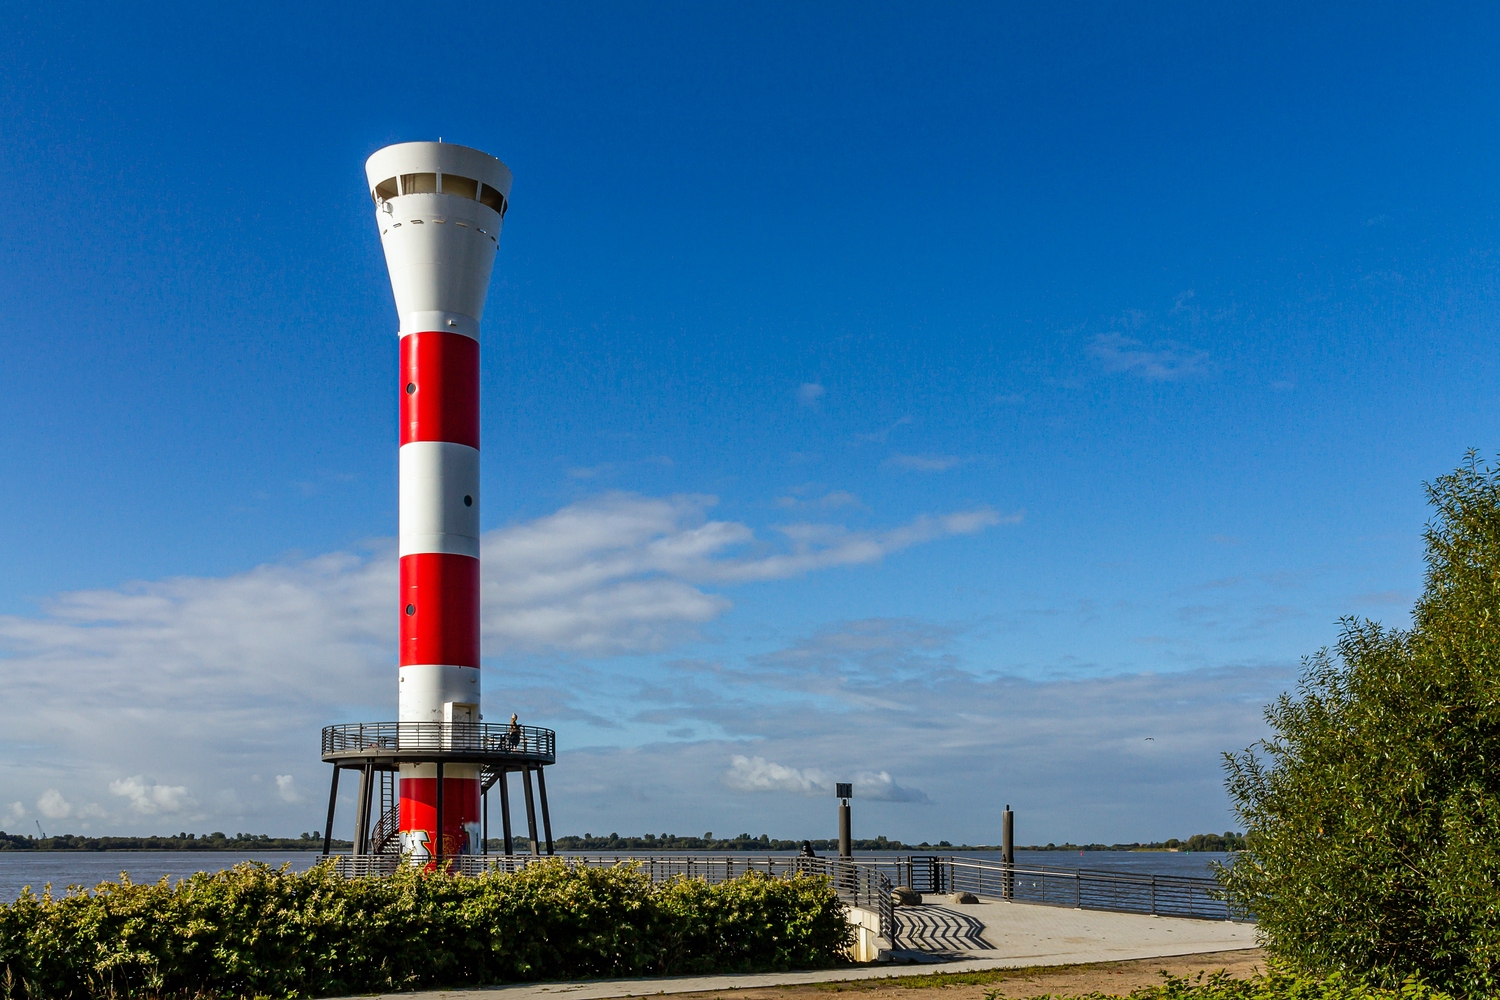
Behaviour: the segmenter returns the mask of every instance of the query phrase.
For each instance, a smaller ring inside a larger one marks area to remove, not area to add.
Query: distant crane
[[[40,835],[41,839],[47,839],[47,836],[40,826],[39,820],[35,820],[36,825]]]

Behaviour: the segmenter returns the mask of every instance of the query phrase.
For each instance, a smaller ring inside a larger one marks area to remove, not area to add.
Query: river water
[[[217,871],[250,859],[278,867],[286,863],[299,872],[312,866],[320,856],[317,852],[271,851],[258,853],[222,852],[68,852],[0,851],[0,903],[11,903],[27,885],[39,893],[49,882],[59,896],[69,884],[92,887],[100,882],[117,880],[123,870],[136,883],[154,882],[165,876],[177,879],[202,871]],[[1223,862],[1229,856],[1221,853],[1016,851],[1017,866],[1071,867],[1159,874],[1210,876],[1210,862]],[[948,852],[939,850],[930,853],[999,861],[999,852]],[[734,852],[724,856],[741,857],[754,854]],[[901,856],[918,852],[900,852]]]

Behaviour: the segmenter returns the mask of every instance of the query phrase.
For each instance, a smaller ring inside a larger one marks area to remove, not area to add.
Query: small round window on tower
[[[473,499],[471,495],[465,495],[464,500],[464,505],[467,507],[471,507],[473,504]]]
[[[405,611],[406,615],[411,616],[415,614],[415,604],[406,604]]]
[[[406,394],[413,394],[416,390],[416,385],[412,382],[408,382],[405,387]]]

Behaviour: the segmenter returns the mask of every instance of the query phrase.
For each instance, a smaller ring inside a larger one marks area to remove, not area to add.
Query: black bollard
[[[1008,900],[1013,898],[1014,890],[1014,875],[1012,870],[1014,865],[1014,834],[1013,813],[1008,803],[1002,814],[1002,862],[1005,869],[1002,880],[1002,897]]]

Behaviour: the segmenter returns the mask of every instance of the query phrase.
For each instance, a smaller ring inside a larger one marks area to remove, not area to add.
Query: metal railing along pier
[[[1057,906],[1167,916],[1242,921],[1254,918],[1227,898],[1219,883],[1214,878],[1122,871],[1011,864],[995,860],[957,856],[915,855],[889,858],[859,858],[856,864],[878,866],[893,883],[908,886],[920,892],[939,894],[967,891],[982,897]]]

